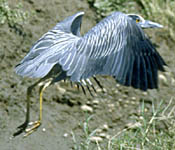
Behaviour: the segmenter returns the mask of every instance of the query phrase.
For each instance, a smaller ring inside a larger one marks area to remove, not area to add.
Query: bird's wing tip
[[[76,13],[76,17],[80,16],[84,16],[85,12],[81,11]]]
[[[84,15],[86,13],[83,11],[81,11],[78,13]]]

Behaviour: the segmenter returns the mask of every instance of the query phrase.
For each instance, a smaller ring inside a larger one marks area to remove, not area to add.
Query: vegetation
[[[121,11],[127,13],[133,13],[140,14],[145,18],[150,19],[154,21],[156,21],[164,25],[164,34],[162,35],[164,39],[171,39],[174,43],[175,39],[175,1],[173,0],[88,0],[92,7],[94,7],[98,15],[98,18],[104,17],[114,11]]]
[[[152,103],[152,111],[145,111],[145,105],[144,100],[141,104],[139,110],[140,108],[140,114],[137,116],[135,116],[135,123],[132,124],[126,128],[112,136],[107,140],[99,141],[100,137],[98,139],[98,132],[97,134],[98,129],[92,130],[89,126],[89,122],[92,117],[91,115],[83,124],[84,137],[83,135],[82,139],[83,139],[79,144],[76,140],[76,137],[73,132],[74,150],[117,150],[153,150],[170,150],[175,149],[175,119],[174,112],[175,106],[171,104],[173,103],[173,99],[171,99],[168,105],[165,106],[162,101],[157,105],[154,103]],[[95,139],[96,136],[96,141],[90,139]],[[152,112],[151,114],[149,113]]]
[[[18,3],[20,4],[18,4],[13,8],[10,7],[7,1],[8,0],[0,0],[0,23],[1,25],[6,23],[11,27],[15,27],[16,25],[20,25],[25,22],[29,15],[29,13],[22,10],[23,7],[22,4]]]

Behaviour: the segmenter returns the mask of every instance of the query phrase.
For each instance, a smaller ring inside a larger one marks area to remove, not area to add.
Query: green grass
[[[172,39],[170,40],[175,41],[175,8],[175,1],[173,0],[140,0],[139,2],[141,3],[143,11],[143,15],[144,14],[149,18],[159,22],[164,25],[164,35],[163,37],[167,39],[167,40]]]
[[[91,120],[92,116],[86,119],[86,120],[83,124],[83,132],[84,134],[81,141],[77,141],[76,138],[76,134],[72,132],[74,144],[74,150],[129,150],[170,150],[175,149],[175,117],[174,115],[175,105],[173,105],[173,99],[171,99],[167,105],[166,104],[166,107],[162,100],[157,106],[156,103],[152,103],[152,106],[151,111],[145,111],[145,105],[144,100],[140,105],[140,114],[136,117],[135,118],[135,123],[132,124],[126,128],[119,132],[114,135],[110,135],[110,139],[105,139],[98,141],[98,134],[97,132],[98,128],[96,129],[92,129],[89,127],[89,123]],[[90,140],[94,138],[92,137],[96,137],[96,141],[92,140]]]
[[[111,12],[116,11],[121,11],[125,13],[134,13],[142,15],[144,18],[149,19],[153,21],[159,22],[160,24],[164,25],[164,29],[162,29],[163,33],[162,35],[163,39],[170,40],[174,42],[175,40],[175,1],[173,0],[88,0],[92,7],[94,7],[96,12],[97,12],[98,18],[98,20],[101,20],[101,18],[106,16],[110,14]]]
[[[72,131],[72,136],[74,144],[74,150],[89,150],[96,147],[96,145],[92,145],[94,146],[90,145],[92,144],[91,138],[95,136],[96,134],[97,129],[96,129],[92,131],[90,131],[89,126],[89,122],[93,116],[89,116],[85,121],[83,124],[83,132],[84,134],[82,138],[83,138],[83,142],[82,140],[79,144],[79,141],[77,141],[74,133]]]
[[[29,16],[29,12],[24,11],[23,8],[22,4],[20,3],[16,4],[13,8],[10,7],[7,0],[0,0],[0,25],[7,23],[10,27],[14,27],[14,26],[23,24],[27,19]]]

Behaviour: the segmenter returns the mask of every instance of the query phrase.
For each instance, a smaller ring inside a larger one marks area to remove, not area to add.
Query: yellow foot
[[[41,125],[41,121],[37,120],[39,121],[31,122],[27,125],[32,126],[30,127],[25,129],[25,133],[27,133],[23,136],[25,137],[31,134]]]
[[[28,123],[28,121],[26,121],[21,125],[19,126],[17,132],[14,133],[12,137],[15,137],[24,132],[25,132],[24,138],[25,137],[29,135],[35,131],[41,124],[41,121],[39,120],[37,121]]]

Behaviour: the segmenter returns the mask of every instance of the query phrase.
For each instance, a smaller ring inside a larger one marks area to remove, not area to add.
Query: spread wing
[[[88,32],[84,36],[80,37],[80,28],[82,13],[79,13],[72,16],[60,23],[50,31],[43,36],[33,47],[29,53],[16,68],[16,72],[22,76],[37,77],[43,77],[48,74],[55,64],[59,64],[66,75],[63,75],[69,77],[71,81],[79,82],[83,79],[86,79],[95,75],[112,75],[119,83],[128,86],[132,86],[144,90],[155,88],[157,88],[158,83],[158,70],[164,71],[163,66],[165,63],[150,41],[145,35],[142,29],[137,24],[124,14],[119,12],[115,12],[103,20]]]
[[[114,76],[119,83],[128,86],[132,86],[144,90],[155,88],[157,88],[158,82],[158,70],[164,71],[163,66],[165,64],[163,60],[154,47],[150,41],[145,35],[143,31],[135,22],[130,19],[124,14],[117,12],[106,18],[98,24],[76,42],[76,49],[72,50],[72,57],[69,57],[59,64],[62,66],[63,70],[67,71],[67,76],[70,76],[71,81],[79,81],[83,79],[86,79],[97,74],[102,75],[109,75]]]
[[[76,46],[74,46],[80,35],[80,29],[82,17],[84,14],[84,12],[80,12],[78,13],[77,13],[72,16],[67,17],[67,18],[60,22],[51,30],[42,36],[33,46],[30,50],[29,52],[20,63],[20,64],[17,65],[15,69],[17,74],[22,75],[20,76],[37,77],[45,77],[54,66],[54,65],[59,63],[60,57],[64,60],[65,54],[65,52],[70,52]],[[59,55],[60,56],[56,58],[58,59],[54,59],[55,55]]]

